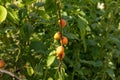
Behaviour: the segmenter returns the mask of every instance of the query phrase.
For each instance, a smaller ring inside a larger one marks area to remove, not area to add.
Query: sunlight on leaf
[[[6,8],[0,5],[0,24],[5,20],[7,15],[7,11]]]
[[[47,60],[47,67],[50,67],[51,65],[54,61],[56,56],[55,55],[55,51],[51,51],[53,52],[50,52]]]

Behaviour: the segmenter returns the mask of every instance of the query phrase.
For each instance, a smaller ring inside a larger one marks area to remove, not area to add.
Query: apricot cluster
[[[62,32],[56,32],[54,35],[54,40],[56,40],[60,41],[61,45],[56,48],[56,55],[57,59],[61,61],[62,60],[64,59],[65,54],[64,49],[64,45],[67,45],[68,43],[68,38],[67,37],[62,35]],[[61,28],[62,26],[62,30],[66,25],[66,20],[62,19],[60,20],[62,21],[58,20],[58,24]]]

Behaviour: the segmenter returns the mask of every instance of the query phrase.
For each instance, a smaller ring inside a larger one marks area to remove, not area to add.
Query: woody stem
[[[58,14],[60,22],[60,33],[61,35],[60,40],[62,41],[62,35],[63,37],[62,30],[62,18],[60,10],[61,10],[60,4],[60,0],[57,0],[58,12]],[[63,44],[61,41],[61,46],[63,46]]]

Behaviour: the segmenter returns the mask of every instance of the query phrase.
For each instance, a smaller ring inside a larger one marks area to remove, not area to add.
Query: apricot
[[[60,46],[56,48],[56,55],[57,59],[62,60],[63,59],[65,55],[64,51],[64,47],[62,46]]]
[[[4,68],[5,66],[5,62],[2,60],[0,60],[0,68]]]
[[[58,32],[54,34],[54,38],[55,40],[59,40],[61,36],[60,32]]]
[[[68,43],[68,38],[64,36],[63,35],[62,40],[59,41],[64,45],[67,45]]]
[[[59,19],[58,22],[59,26],[62,26],[63,29],[66,25],[66,20],[62,19],[61,20],[61,24]]]
[[[62,46],[60,46],[56,48],[56,52],[58,55],[63,53],[64,51],[64,47]]]
[[[57,59],[62,60],[64,59],[65,53],[64,52],[60,54],[56,54]]]

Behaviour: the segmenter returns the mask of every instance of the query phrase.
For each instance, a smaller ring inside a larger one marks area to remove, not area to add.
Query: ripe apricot
[[[65,53],[64,52],[60,54],[56,54],[57,59],[61,60],[64,59]]]
[[[58,32],[54,34],[54,38],[55,40],[59,40],[61,36],[60,32]]]
[[[5,66],[5,62],[2,60],[0,60],[0,68],[4,68]]]
[[[68,43],[68,38],[64,36],[63,35],[62,40],[59,41],[64,45],[67,45]]]
[[[63,29],[66,25],[66,21],[63,19],[61,19],[61,24],[59,19],[58,21],[58,23],[61,27],[62,26]]]
[[[60,46],[56,48],[56,53],[57,59],[62,60],[63,59],[65,55],[64,51],[64,47],[62,46]]]
[[[62,46],[60,46],[56,48],[56,52],[58,55],[63,53],[64,51],[64,47]]]

